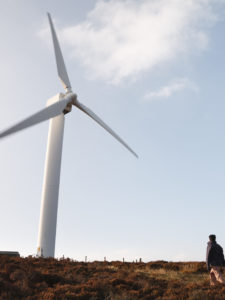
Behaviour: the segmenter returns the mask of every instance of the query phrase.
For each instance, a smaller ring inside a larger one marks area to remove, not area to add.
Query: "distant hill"
[[[63,259],[59,260],[28,257],[27,258],[0,256],[0,299],[10,300],[25,299],[34,300],[38,299],[45,300],[73,299],[86,300],[130,300],[143,299],[141,300],[161,299],[169,300],[178,299],[202,300],[213,299],[218,300],[225,299],[225,286],[209,287],[209,276],[204,262],[170,262],[160,261],[145,263],[109,262],[95,262],[89,263],[79,262],[75,262],[69,259]]]

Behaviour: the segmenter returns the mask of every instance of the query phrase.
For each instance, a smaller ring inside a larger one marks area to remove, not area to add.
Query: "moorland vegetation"
[[[29,257],[28,258],[0,256],[0,299],[9,300],[25,299],[28,300],[65,300],[69,299],[90,300],[135,300],[139,299],[146,300],[162,299],[169,300],[179,299],[200,300],[214,299],[216,300],[225,299],[225,286],[220,285],[213,287],[209,287],[209,276],[204,262],[174,262],[158,261],[146,263],[120,262],[121,261],[107,262],[77,262],[70,259],[48,259]]]

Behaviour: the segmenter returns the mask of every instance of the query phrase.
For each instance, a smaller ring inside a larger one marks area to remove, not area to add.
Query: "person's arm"
[[[222,249],[221,253],[221,257],[223,262],[223,266],[225,266],[225,261],[224,257],[223,248],[221,246],[221,251]]]
[[[206,254],[206,263],[208,271],[210,271],[210,256],[211,244],[208,244]]]

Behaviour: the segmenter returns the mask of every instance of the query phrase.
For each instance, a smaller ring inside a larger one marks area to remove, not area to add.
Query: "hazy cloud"
[[[89,77],[102,79],[112,83],[118,83],[127,78],[136,78],[141,72],[150,70],[161,63],[177,59],[182,55],[193,52],[194,53],[204,50],[207,46],[209,41],[208,30],[218,19],[220,15],[224,15],[225,5],[225,0],[122,0],[111,0],[107,1],[99,0],[92,11],[90,11],[85,20],[77,25],[67,27],[61,30],[57,27],[57,31],[63,44],[71,54],[71,59],[75,59],[85,67]],[[49,35],[49,27],[43,29],[39,32],[39,36],[44,39]]]
[[[138,1],[132,0],[113,0],[109,1],[98,1],[95,7],[87,16],[86,20],[75,26],[65,28],[61,32],[64,41],[70,48],[73,57],[80,60],[87,70],[90,76],[100,78],[115,83],[119,83],[123,78],[139,76],[140,72],[149,70],[160,63],[177,58],[178,54],[187,53],[193,51],[200,51],[206,48],[208,41],[207,30],[217,19],[216,8],[219,4],[223,4],[224,0],[142,0]]]
[[[167,98],[174,94],[175,93],[184,89],[188,88],[196,91],[197,90],[197,86],[188,79],[186,78],[181,78],[173,80],[171,83],[170,83],[167,85],[160,88],[159,90],[155,91],[151,91],[145,94],[144,98],[147,100],[150,100],[160,98]]]

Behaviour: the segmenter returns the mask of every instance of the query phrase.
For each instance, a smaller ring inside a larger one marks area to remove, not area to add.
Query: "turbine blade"
[[[95,121],[107,131],[115,138],[124,146],[137,158],[138,158],[138,155],[122,140],[108,125],[104,122],[91,110],[84,105],[77,101],[74,104],[75,106],[85,113]]]
[[[0,138],[2,138],[21,130],[25,129],[29,127],[37,124],[47,120],[61,114],[64,110],[70,100],[69,99],[65,99],[58,102],[51,105],[52,106],[47,107],[40,111],[21,121],[12,126],[7,129],[0,132]]]
[[[66,91],[70,91],[71,90],[71,86],[67,72],[62,54],[58,40],[54,27],[51,17],[50,13],[47,13],[50,25],[52,36],[54,48],[55,55],[57,67],[58,75],[62,83],[64,88]]]

